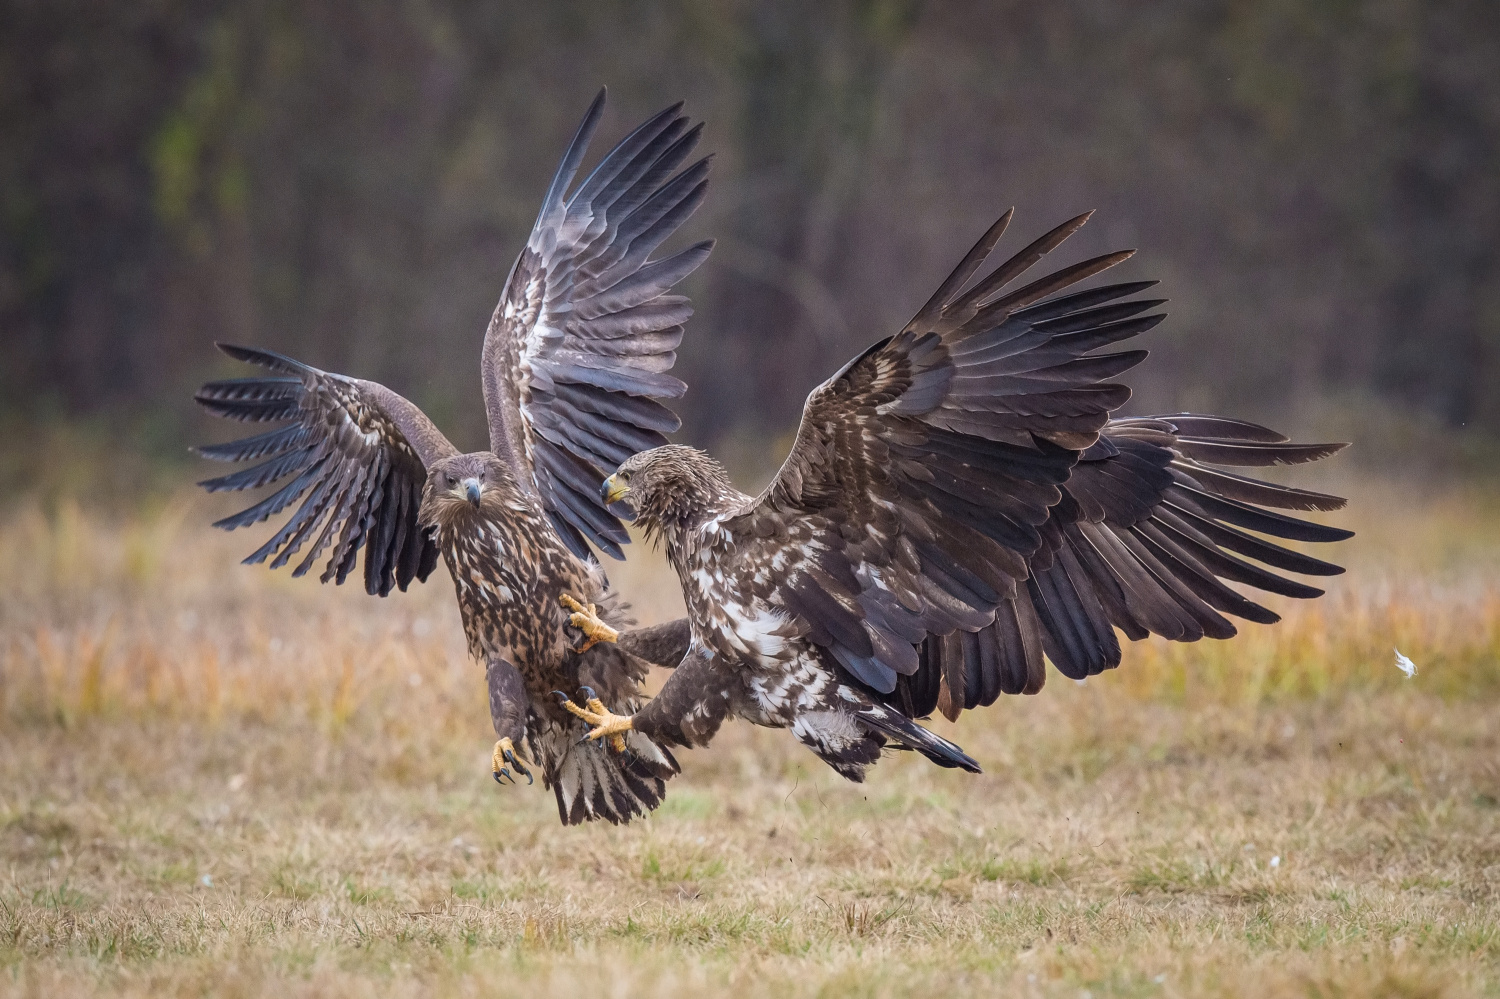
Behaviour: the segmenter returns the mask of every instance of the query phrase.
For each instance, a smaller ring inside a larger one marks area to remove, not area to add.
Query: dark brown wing
[[[307,545],[307,554],[293,571],[297,577],[306,573],[323,550],[333,547],[322,580],[341,584],[355,568],[359,550],[364,547],[366,591],[383,596],[394,586],[404,590],[413,578],[425,580],[436,564],[438,548],[416,521],[428,465],[456,450],[413,404],[380,384],[329,373],[269,351],[220,344],[226,355],[271,369],[276,375],[209,382],[194,397],[211,414],[242,422],[288,421],[288,425],[250,438],[197,448],[201,456],[220,461],[262,461],[250,468],[199,483],[210,492],[253,489],[287,480],[271,496],[213,525],[229,530],[263,521],[301,500],[299,508],[268,542],[244,560],[256,564],[273,556],[271,568],[281,567]]]
[[[600,92],[564,155],[527,244],[514,265],[485,337],[482,366],[492,450],[510,463],[518,481],[536,494],[560,534],[578,557],[590,557],[585,538],[617,558],[629,536],[619,521],[605,509],[597,491],[605,475],[634,453],[667,443],[662,433],[676,431],[681,421],[658,400],[680,397],[686,385],[669,374],[691,308],[688,299],[668,292],[707,258],[713,242],[703,241],[662,260],[648,258],[703,201],[709,164],[706,158],[673,175],[697,143],[701,125],[689,129],[678,104],[655,115],[619,143],[570,197],[565,197],[603,110],[604,91]]]
[[[1232,637],[1237,629],[1226,615],[1272,624],[1279,616],[1225,584],[1225,580],[1283,596],[1312,598],[1324,591],[1281,576],[1278,571],[1317,576],[1341,574],[1341,567],[1285,548],[1266,538],[1328,543],[1351,537],[1348,531],[1276,513],[1272,509],[1331,511],[1344,507],[1344,499],[1257,480],[1216,466],[1263,466],[1314,461],[1342,450],[1343,444],[1297,444],[1266,428],[1237,420],[1183,414],[1175,416],[1117,420],[1107,425],[1097,445],[1084,453],[1042,532],[1045,541],[1029,559],[1030,577],[1014,598],[1000,607],[994,624],[977,632],[924,641],[921,669],[902,680],[890,703],[919,717],[937,709],[953,719],[964,708],[991,704],[1001,693],[1035,693],[1045,680],[1044,653],[1064,675],[1078,680],[1119,665],[1122,655],[1115,628],[1134,640],[1154,634],[1178,641]]]
[[[1043,527],[1081,450],[1093,444],[1110,411],[1128,399],[1128,388],[1106,381],[1144,359],[1145,351],[1091,354],[1159,323],[1155,300],[1123,301],[1151,283],[1118,284],[1064,296],[1056,293],[1127,258],[1129,251],[1093,258],[1008,292],[1004,289],[1087,219],[1082,215],[1031,244],[964,292],[1006,226],[1009,212],[980,242],[922,311],[899,334],[867,350],[809,396],[793,449],[773,484],[738,517],[725,523],[742,558],[776,560],[775,601],[854,676],[877,692],[894,691],[898,675],[913,674],[920,664],[916,648],[929,636],[982,629],[1027,575],[1027,560],[1041,545]]]

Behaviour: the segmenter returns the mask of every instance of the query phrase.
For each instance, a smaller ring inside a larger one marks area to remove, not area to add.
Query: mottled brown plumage
[[[640,450],[662,444],[678,420],[659,400],[679,396],[685,386],[669,374],[689,304],[669,290],[706,258],[711,244],[701,243],[657,261],[650,255],[702,202],[708,166],[705,159],[677,172],[698,139],[675,105],[650,119],[619,143],[572,193],[568,192],[603,109],[602,91],[563,158],[526,247],[518,257],[485,336],[481,366],[491,450],[461,455],[415,406],[382,385],[325,372],[273,352],[225,346],[231,356],[272,369],[276,376],[210,382],[196,397],[211,413],[233,419],[292,421],[269,434],[202,449],[204,456],[229,461],[268,459],[254,468],[202,483],[210,491],[247,489],[289,478],[276,493],[217,526],[244,527],[301,503],[277,534],[247,560],[282,565],[306,546],[297,576],[331,547],[325,579],[343,583],[364,548],[366,589],[382,596],[430,574],[440,552],[455,583],[470,652],[486,666],[497,743],[496,776],[528,773],[519,751],[526,744],[553,789],[565,824],[600,818],[619,823],[655,807],[677,765],[667,750],[642,734],[623,740],[624,754],[578,739],[587,731],[551,694],[585,685],[620,711],[638,708],[645,660],[675,667],[687,647],[686,622],[615,636],[629,622],[589,548],[589,541],[618,558],[628,535],[596,494],[602,472]],[[578,600],[578,613],[562,607],[564,597]]]
[[[635,731],[672,744],[702,744],[728,715],[786,728],[843,775],[859,781],[889,740],[946,766],[978,769],[963,751],[913,722],[937,709],[949,717],[1008,693],[1035,693],[1043,685],[1045,656],[1066,676],[1082,678],[1121,662],[1115,628],[1136,639],[1152,633],[1183,642],[1235,634],[1226,614],[1269,623],[1277,616],[1224,584],[1223,579],[1298,598],[1322,592],[1240,559],[1246,555],[1273,568],[1321,576],[1342,570],[1244,532],[1305,541],[1336,541],[1349,533],[1269,512],[1260,507],[1332,510],[1342,499],[1257,481],[1214,467],[1304,462],[1328,456],[1343,445],[1299,445],[1253,423],[1191,415],[1111,421],[1130,392],[1108,380],[1143,360],[1145,351],[1093,352],[1156,326],[1160,300],[1133,299],[1150,281],[1060,293],[1130,256],[1128,251],[1095,257],[1010,290],[1021,275],[1086,221],[1082,215],[1044,235],[966,289],[1007,226],[1009,212],[982,239],[905,329],[868,349],[810,394],[792,451],[772,484],[756,498],[736,491],[717,462],[690,447],[665,446],[627,458],[605,485],[606,499],[628,501],[643,527],[662,538],[687,600],[694,649],[657,697],[630,720],[592,711],[601,731]]]
[[[547,519],[523,500],[505,465],[491,454],[458,455],[437,464],[429,477],[421,511],[421,524],[430,529],[452,577],[472,656],[479,662],[501,661],[514,664],[523,681],[537,719],[568,729],[557,736],[566,737],[575,727],[571,716],[559,704],[552,692],[588,684],[610,700],[636,700],[643,668],[605,645],[577,655],[577,632],[560,600],[565,594],[600,606],[602,619],[622,629],[632,623],[607,583],[598,562],[580,560],[560,544]],[[473,478],[481,484],[480,501],[474,504],[452,487]]]

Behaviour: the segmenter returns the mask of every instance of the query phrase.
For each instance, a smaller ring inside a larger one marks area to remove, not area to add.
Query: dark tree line
[[[134,3],[5,0],[0,12],[0,418],[22,425],[89,415],[152,420],[174,442],[195,433],[185,392],[219,365],[212,340],[250,341],[393,384],[453,425],[460,443],[483,440],[475,362],[484,325],[566,137],[599,84],[613,88],[603,142],[679,96],[708,123],[704,146],[718,153],[711,196],[688,235],[719,237],[720,248],[688,286],[697,308],[678,368],[693,387],[683,406],[688,439],[714,443],[740,461],[792,427],[804,393],[857,349],[903,322],[991,219],[1015,203],[1018,244],[1082,209],[1101,208],[1073,253],[1140,246],[1129,273],[1162,278],[1174,317],[1150,338],[1156,357],[1135,377],[1142,407],[1226,407],[1257,417],[1314,396],[1402,407],[1440,421],[1500,431],[1500,73],[1500,13],[1485,1],[1044,4],[842,0],[819,5],[741,0],[521,3],[152,0]]]

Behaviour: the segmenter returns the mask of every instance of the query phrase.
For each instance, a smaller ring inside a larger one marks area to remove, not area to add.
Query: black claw
[[[534,779],[531,771],[520,762],[511,750],[506,750],[504,754],[504,758],[515,767],[518,772],[527,777],[528,785],[534,784]]]
[[[513,786],[516,782],[515,780],[506,768],[503,768],[494,775],[497,782],[503,784],[502,777],[508,779]]]
[[[584,697],[585,701],[596,699],[597,696],[592,686],[585,685],[580,688],[580,692]]]
[[[572,699],[566,694],[559,690],[555,690],[551,693],[560,699],[561,703],[567,703]]]

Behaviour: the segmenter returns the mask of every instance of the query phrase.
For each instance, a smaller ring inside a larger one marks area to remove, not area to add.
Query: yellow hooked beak
[[[629,487],[618,479],[617,475],[612,474],[602,482],[601,495],[607,506],[618,502],[630,492]]]

